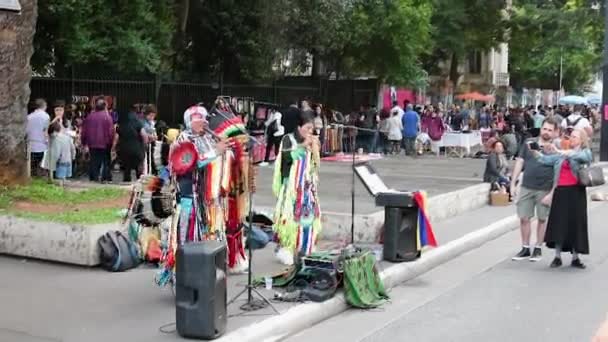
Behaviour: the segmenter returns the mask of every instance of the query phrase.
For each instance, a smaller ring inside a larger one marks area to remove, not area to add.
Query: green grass
[[[109,223],[118,221],[121,217],[120,209],[112,208],[105,208],[103,209],[92,209],[85,211],[70,211],[56,214],[38,213],[19,211],[13,211],[9,210],[6,212],[17,217],[39,221],[43,221],[73,224],[81,224],[88,225]]]
[[[125,190],[113,188],[92,188],[84,190],[71,190],[53,184],[49,184],[45,179],[33,179],[30,184],[9,189],[4,189],[6,193],[3,197],[8,197],[9,202],[18,200],[36,203],[61,204],[61,203],[70,204],[80,204],[118,198],[125,195]],[[0,205],[2,205],[2,201],[0,198]]]
[[[97,202],[119,198],[125,195],[126,191],[122,189],[110,188],[93,188],[81,190],[70,190],[53,184],[49,184],[46,179],[33,179],[30,184],[23,186],[19,186],[12,188],[0,188],[0,214],[10,214],[15,216],[37,220],[67,223],[96,224],[113,222],[119,219],[119,209],[113,208],[93,208],[80,211],[78,210],[71,210],[70,206],[86,203]],[[18,201],[25,201],[33,203],[55,205],[62,205],[66,210],[56,213],[44,213],[30,212],[19,210],[15,210],[11,208],[12,203]]]

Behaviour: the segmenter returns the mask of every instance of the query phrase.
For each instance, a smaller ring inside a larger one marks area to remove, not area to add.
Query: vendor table
[[[452,132],[445,133],[440,141],[436,144],[440,147],[445,147],[446,151],[446,156],[453,155],[462,158],[467,155],[471,155],[471,148],[475,146],[482,145],[482,136],[480,131],[471,131],[470,133]]]

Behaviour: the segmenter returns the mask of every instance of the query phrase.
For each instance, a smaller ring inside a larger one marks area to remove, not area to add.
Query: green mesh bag
[[[380,306],[389,298],[375,265],[376,262],[374,254],[368,252],[356,257],[350,258],[344,261],[344,288],[346,300],[351,306],[364,309],[373,308]]]

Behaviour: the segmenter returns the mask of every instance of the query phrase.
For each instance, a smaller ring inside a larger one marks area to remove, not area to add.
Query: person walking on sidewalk
[[[582,269],[586,267],[580,260],[579,254],[589,254],[587,202],[586,188],[579,184],[578,177],[579,170],[592,162],[593,158],[592,153],[588,146],[588,137],[584,129],[575,129],[570,136],[571,150],[558,150],[552,145],[546,146],[542,154],[535,150],[541,164],[553,166],[556,187],[551,197],[551,208],[547,228],[547,232],[545,240],[547,247],[555,249],[555,257],[549,267],[554,268],[562,266],[561,251],[572,252],[572,259],[571,266]]]
[[[542,257],[542,245],[544,241],[545,227],[550,208],[543,202],[543,198],[549,194],[553,186],[554,173],[552,165],[545,165],[539,162],[532,150],[542,149],[546,145],[553,145],[554,131],[558,128],[556,123],[550,119],[546,119],[542,125],[539,137],[526,141],[521,147],[514,168],[511,180],[511,195],[516,199],[517,214],[520,220],[520,226],[522,245],[520,252],[511,259],[516,260],[528,259],[532,261],[539,261]],[[531,221],[536,215],[537,221],[536,243],[532,252],[530,243],[531,231]],[[523,169],[524,172],[520,190],[516,186],[516,182]]]

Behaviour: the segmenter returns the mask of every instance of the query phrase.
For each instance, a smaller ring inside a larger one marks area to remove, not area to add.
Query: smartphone
[[[530,149],[532,150],[536,150],[536,151],[540,150],[540,146],[539,146],[538,142],[534,141],[528,144]]]

